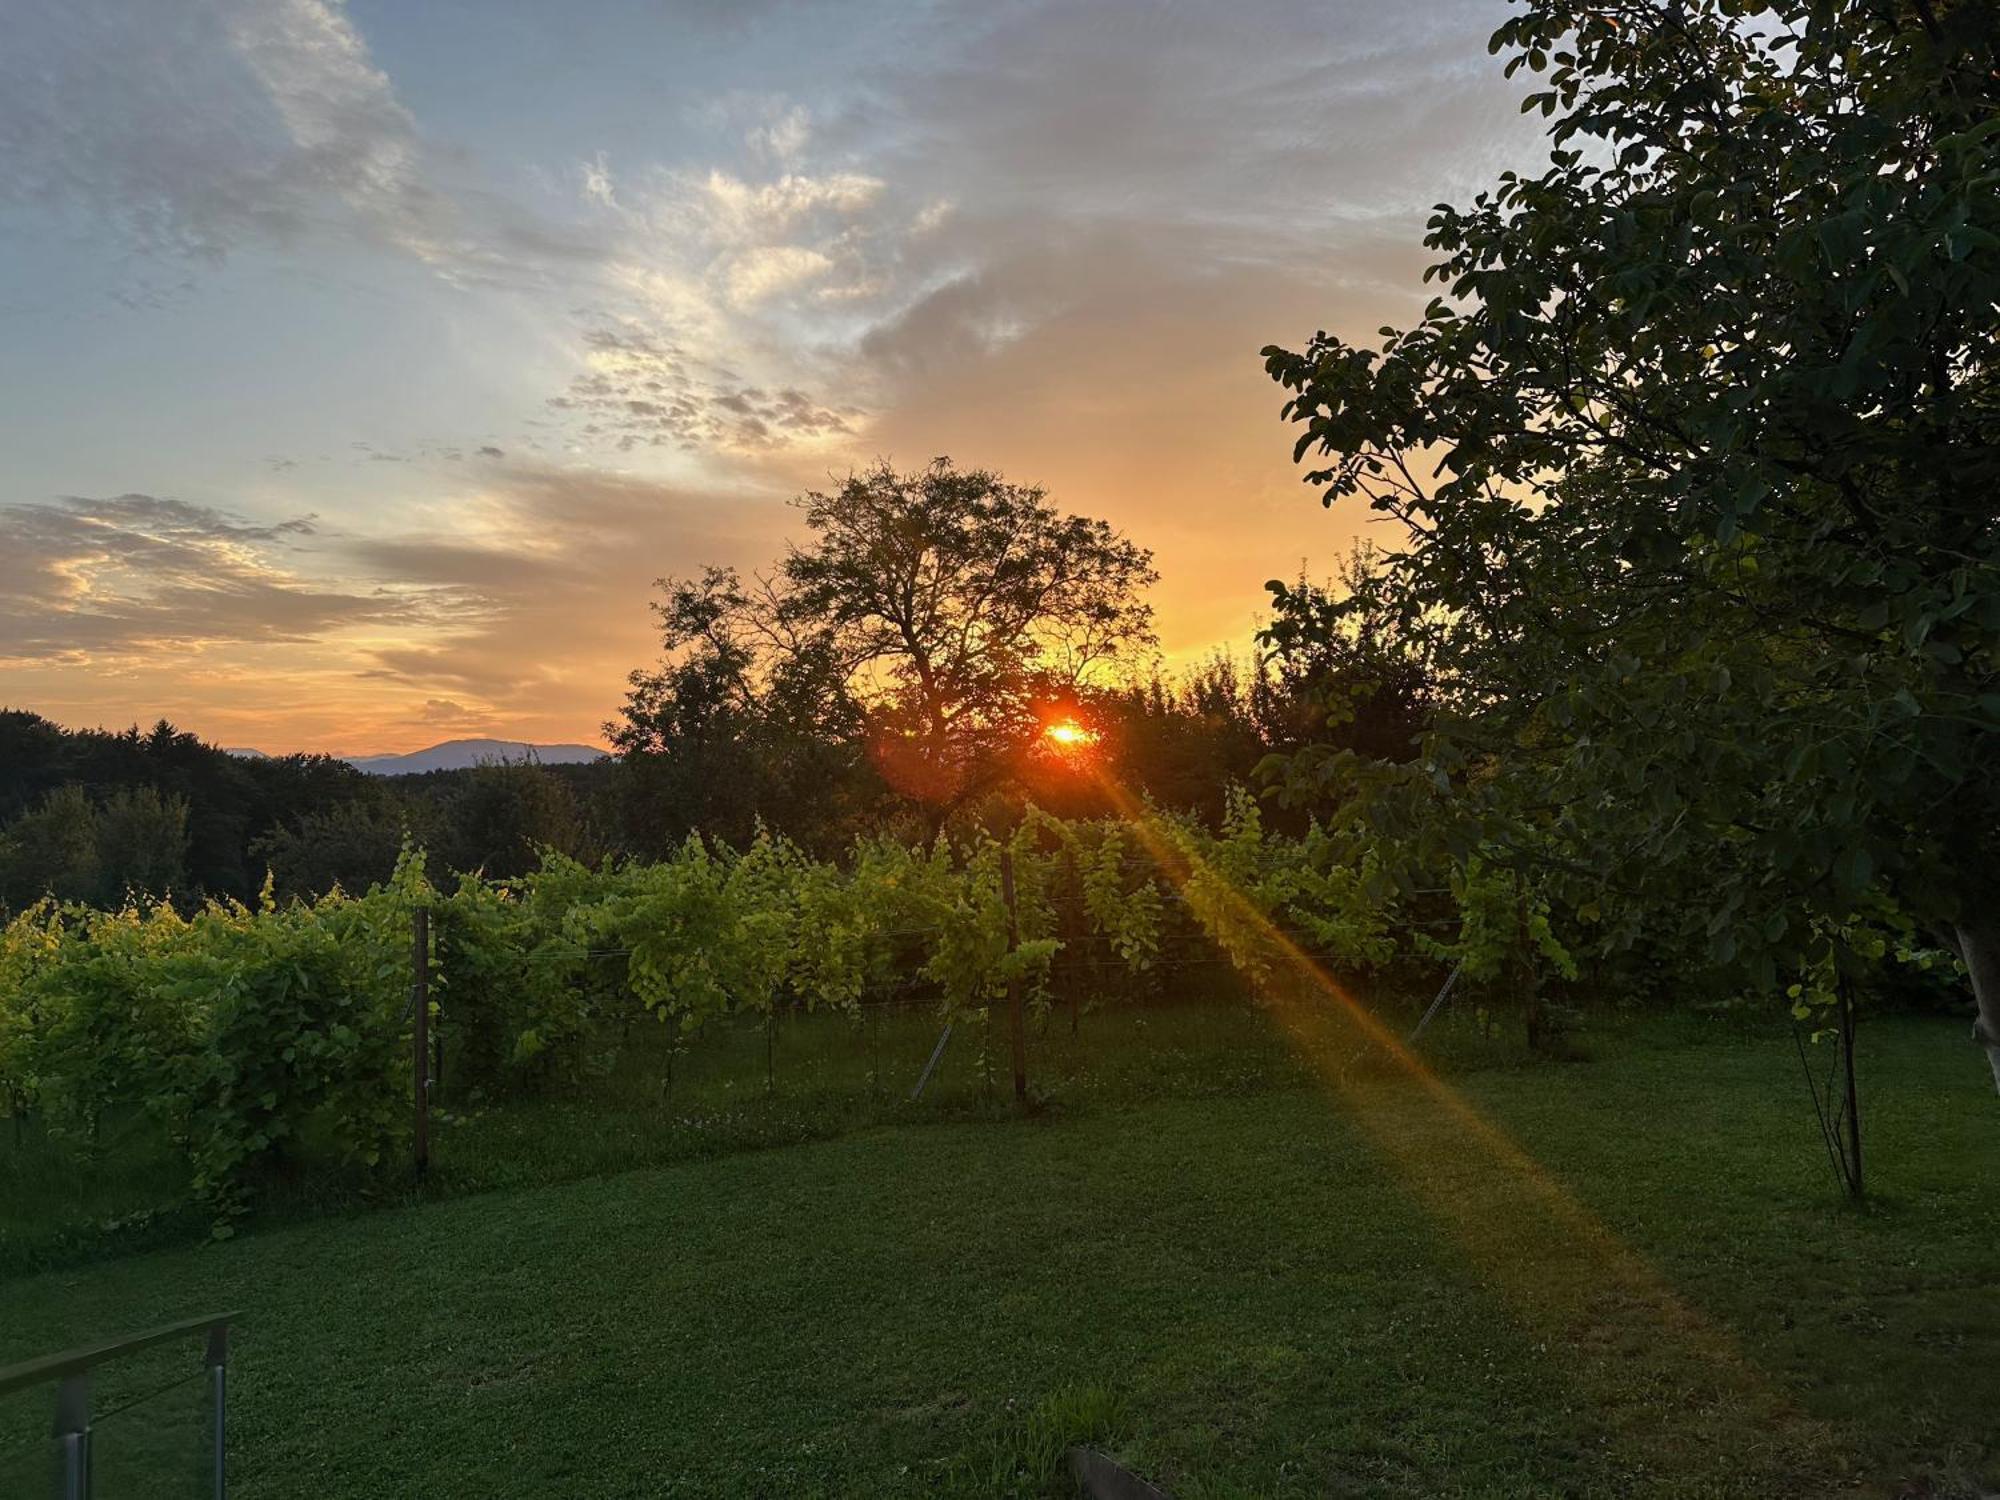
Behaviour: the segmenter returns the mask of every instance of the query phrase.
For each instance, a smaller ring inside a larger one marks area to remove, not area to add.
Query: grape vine
[[[431,1024],[450,1041],[454,1085],[491,1095],[582,1083],[640,1022],[671,1027],[676,1044],[716,1018],[823,1008],[852,1015],[874,994],[929,995],[947,1015],[992,1006],[1017,986],[1039,1004],[1066,949],[1091,948],[1132,981],[1155,985],[1189,959],[1232,965],[1259,991],[1290,946],[1343,973],[1363,972],[1418,950],[1400,938],[1398,899],[1366,849],[1315,827],[1300,837],[1272,835],[1250,795],[1232,792],[1220,828],[1148,808],[1127,819],[1063,820],[1032,810],[1011,829],[916,845],[884,835],[860,840],[841,861],[819,860],[770,831],[735,849],[693,836],[667,859],[586,865],[551,851],[523,878],[432,880],[423,851],[409,847],[386,884],[307,902],[209,903],[187,913],[161,903],[108,911],[38,902],[0,928],[0,1097],[16,1115],[33,1111],[52,1133],[87,1143],[108,1117],[151,1116],[186,1154],[196,1195],[226,1224],[306,1143],[362,1170],[402,1158],[411,1122],[410,914],[420,905],[432,911]],[[1540,906],[1474,870],[1458,889],[1462,933],[1454,944],[1423,939],[1428,956],[1487,963],[1506,922],[1523,919],[1538,951],[1560,970],[1568,961]],[[1002,858],[1012,864],[1014,910],[1003,901]]]

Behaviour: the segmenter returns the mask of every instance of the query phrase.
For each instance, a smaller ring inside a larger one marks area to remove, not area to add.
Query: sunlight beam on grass
[[[1552,1343],[1615,1418],[1618,1440],[1660,1452],[1664,1473],[1687,1444],[1706,1441],[1746,1405],[1758,1410],[1777,1444],[1824,1453],[1837,1442],[1746,1359],[1730,1334],[1680,1297],[1661,1275],[1522,1148],[1417,1056],[1335,977],[1295,943],[1220,871],[1175,840],[1153,812],[1100,766],[1093,775],[1211,936],[1251,929],[1270,963],[1242,967],[1262,1005],[1306,1064],[1348,1106],[1355,1121],[1418,1200],[1454,1235],[1477,1278],[1497,1288],[1524,1325]],[[1360,1070],[1374,1060],[1375,1069],[1417,1084],[1434,1107],[1428,1111],[1377,1109]],[[1686,1389],[1690,1366],[1707,1375],[1699,1389]]]

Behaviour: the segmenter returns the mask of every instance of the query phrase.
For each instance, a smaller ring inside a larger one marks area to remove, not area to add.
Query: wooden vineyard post
[[[420,906],[414,909],[412,950],[413,980],[412,1002],[413,1020],[414,1158],[416,1176],[421,1180],[427,1175],[429,1160],[428,1108],[430,1085],[430,1054],[428,1032],[429,908]]]
[[[1020,979],[1016,972],[1008,979],[1008,999],[1010,1015],[1010,1033],[1014,1097],[1024,1105],[1027,1099],[1024,1001]],[[1019,937],[1014,874],[1011,850],[1003,847],[1000,854],[1001,891],[1007,914],[1007,947],[1010,958],[1018,947]]]
[[[1073,952],[1091,948],[1091,974],[1095,975],[1095,952],[1090,946],[1086,920],[1081,912],[1071,904],[1065,894],[1063,909],[1064,935]],[[1069,1016],[1071,1037],[1078,1036],[1080,1024],[1080,994],[1083,977],[1076,972],[1078,965],[1071,963],[1069,967]],[[1076,888],[1080,901],[1082,886],[1073,847],[1066,846],[1063,854],[1067,886]]]

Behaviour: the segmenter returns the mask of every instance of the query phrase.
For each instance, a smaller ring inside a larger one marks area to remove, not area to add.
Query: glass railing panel
[[[57,1448],[52,1438],[55,1385],[49,1384],[0,1395],[0,1497],[20,1496],[38,1500],[42,1497],[60,1495]]]
[[[213,1377],[199,1360],[200,1348],[179,1347],[149,1352],[130,1362],[134,1368],[100,1367],[104,1378],[95,1393],[90,1447],[92,1494],[98,1500],[130,1496],[159,1496],[163,1500],[189,1500],[213,1495]]]
[[[0,1368],[0,1497],[114,1500],[119,1496],[223,1497],[226,1401],[227,1315],[182,1322]]]

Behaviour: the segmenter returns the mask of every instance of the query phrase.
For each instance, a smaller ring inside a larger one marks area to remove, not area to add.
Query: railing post
[[[63,1444],[63,1500],[88,1500],[90,1492],[90,1378],[87,1370],[64,1376],[58,1388],[53,1435]]]
[[[228,1326],[225,1321],[210,1329],[205,1357],[211,1376],[213,1407],[213,1500],[226,1500],[226,1415]]]

